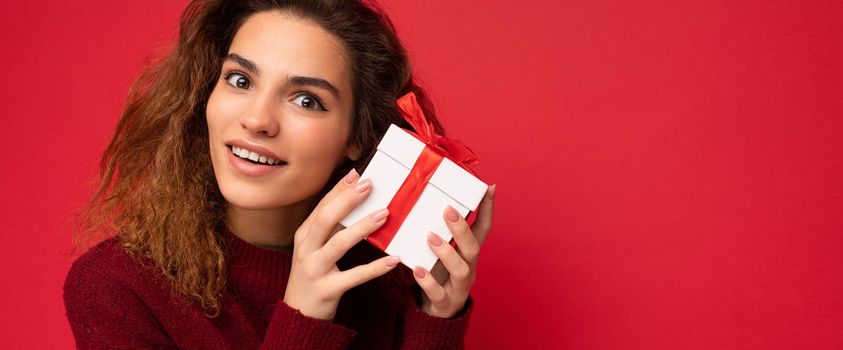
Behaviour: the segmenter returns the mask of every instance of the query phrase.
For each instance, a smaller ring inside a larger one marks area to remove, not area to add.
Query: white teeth
[[[270,158],[267,157],[236,146],[231,146],[232,153],[241,158],[248,159],[253,161],[270,165],[276,165],[281,163],[281,161]]]

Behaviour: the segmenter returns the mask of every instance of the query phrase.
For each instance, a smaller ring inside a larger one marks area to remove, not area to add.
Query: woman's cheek
[[[336,135],[320,135],[312,134],[308,137],[300,139],[297,145],[298,150],[297,154],[300,160],[299,165],[303,166],[298,170],[302,171],[302,180],[308,182],[308,187],[313,190],[318,190],[322,188],[327,181],[342,157],[342,153],[341,146],[332,142],[324,142],[329,140],[334,142]]]

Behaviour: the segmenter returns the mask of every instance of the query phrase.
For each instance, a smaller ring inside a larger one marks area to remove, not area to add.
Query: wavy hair
[[[90,200],[80,212],[75,234],[75,249],[84,251],[102,236],[117,235],[124,249],[137,260],[148,259],[163,272],[173,289],[201,308],[207,317],[215,317],[220,313],[222,296],[226,283],[226,250],[220,235],[227,224],[225,213],[226,203],[217,185],[210,159],[205,109],[211,91],[219,76],[223,59],[237,30],[251,14],[266,11],[283,11],[317,23],[344,43],[349,55],[353,89],[355,97],[349,141],[363,150],[363,156],[355,161],[348,159],[335,169],[328,182],[315,198],[320,198],[351,168],[363,169],[376,151],[376,145],[390,123],[412,129],[401,117],[395,105],[396,98],[411,91],[416,94],[422,108],[439,133],[444,133],[426,94],[414,81],[410,62],[390,20],[376,3],[351,0],[195,0],[189,3],[180,20],[178,41],[165,55],[148,63],[131,87],[114,134],[101,159],[95,190]]]

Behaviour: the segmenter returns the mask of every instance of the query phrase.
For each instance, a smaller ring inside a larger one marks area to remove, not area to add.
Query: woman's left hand
[[[476,220],[470,227],[457,211],[449,206],[444,213],[444,218],[457,244],[456,249],[433,233],[428,233],[428,244],[445,268],[438,268],[440,264],[435,265],[433,274],[421,267],[416,267],[413,275],[423,291],[421,309],[429,315],[444,318],[451,318],[463,309],[469,295],[469,291],[476,278],[476,269],[480,248],[492,227],[492,216],[496,184],[488,188],[486,193],[478,208]]]

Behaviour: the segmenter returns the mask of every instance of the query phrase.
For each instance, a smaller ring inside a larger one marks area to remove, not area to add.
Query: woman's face
[[[346,157],[354,159],[359,158],[359,150],[349,145],[353,99],[345,49],[341,41],[321,28],[318,24],[280,12],[260,12],[249,17],[237,31],[222,66],[221,75],[209,98],[206,114],[209,134],[210,153],[215,175],[221,191],[229,204],[242,209],[275,209],[311,198],[326,184],[332,172]]]

